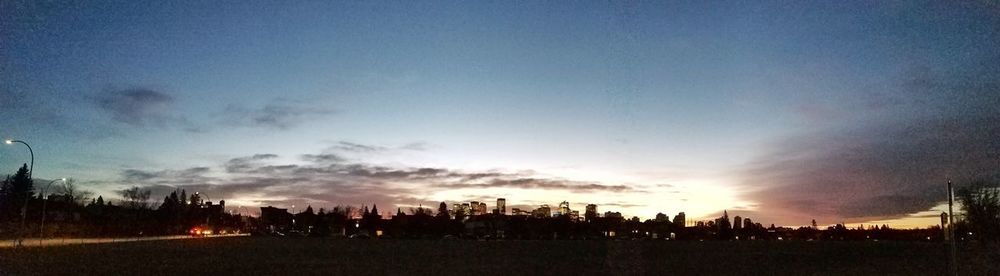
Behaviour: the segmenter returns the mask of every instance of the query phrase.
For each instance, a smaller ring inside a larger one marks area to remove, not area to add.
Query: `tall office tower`
[[[497,200],[496,207],[499,212],[500,215],[505,215],[506,213],[506,202],[505,198],[498,198]]]

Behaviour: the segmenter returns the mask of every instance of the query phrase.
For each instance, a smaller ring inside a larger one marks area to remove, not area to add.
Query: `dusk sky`
[[[0,0],[0,138],[26,140],[35,150],[36,186],[46,179],[67,177],[107,198],[117,199],[116,191],[133,186],[152,188],[156,200],[178,187],[207,195],[211,201],[226,200],[229,207],[375,205],[384,210],[480,200],[493,207],[496,197],[506,197],[509,206],[527,208],[568,201],[579,211],[587,204],[645,218],[684,211],[691,218],[715,216],[724,210],[762,222],[788,225],[889,222],[905,228],[937,224],[948,178],[961,185],[970,179],[1000,177],[1000,6],[990,1],[870,1],[742,3],[579,2],[441,1],[359,2],[319,1],[238,1],[212,4],[201,1],[83,1],[77,4]],[[22,145],[5,145],[0,148],[0,169],[11,174],[30,157]]]

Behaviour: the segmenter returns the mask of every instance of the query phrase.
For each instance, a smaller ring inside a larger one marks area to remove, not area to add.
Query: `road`
[[[241,236],[249,236],[249,234],[226,234],[224,235],[214,235],[202,236],[182,235],[164,236],[142,237],[99,238],[70,238],[24,239],[21,244],[23,247],[41,247],[58,246],[80,244],[91,244],[114,243],[163,240],[170,240],[200,238],[232,237]],[[17,240],[2,240],[0,243],[0,248],[6,248],[17,247]]]

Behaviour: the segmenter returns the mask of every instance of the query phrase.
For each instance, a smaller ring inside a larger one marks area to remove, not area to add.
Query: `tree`
[[[19,213],[26,203],[33,195],[33,181],[29,176],[29,172],[26,163],[12,176],[8,176],[0,188],[0,198],[3,209],[3,214],[9,216]]]
[[[1000,240],[1000,183],[981,180],[973,182],[970,186],[963,188],[958,191],[957,196],[962,205],[961,209],[964,214],[965,222],[980,239],[987,240]]]
[[[90,191],[82,190],[76,185],[74,179],[67,179],[62,185],[58,187],[58,191],[66,197],[69,202],[81,205],[94,194]]]
[[[123,199],[122,206],[128,209],[149,209],[149,199],[151,194],[151,190],[144,190],[134,186],[130,188],[120,191],[119,192]]]
[[[441,202],[439,205],[438,214],[437,212],[437,217],[442,218],[450,218],[450,215],[447,208],[447,204],[445,202]]]
[[[13,187],[11,176],[7,175],[4,181],[0,185],[0,217],[6,216],[12,208],[13,204],[11,204]]]

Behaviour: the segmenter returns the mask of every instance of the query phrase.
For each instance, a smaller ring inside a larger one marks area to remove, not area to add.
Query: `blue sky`
[[[648,218],[659,212],[707,216],[727,209],[779,223],[802,224],[814,217],[832,222],[899,218],[936,206],[934,187],[945,178],[994,177],[997,142],[982,138],[997,134],[997,91],[1000,21],[995,3],[814,3],[480,2],[379,2],[225,3],[132,1],[68,4],[3,1],[0,40],[0,136],[26,140],[35,147],[39,178],[73,177],[103,194],[136,184],[162,191],[184,186],[246,205],[347,204],[414,205],[504,197],[513,205],[555,204],[566,199],[579,207],[592,202]],[[235,160],[260,154],[276,154],[253,162],[256,168],[285,165],[289,171],[227,169]],[[27,159],[21,149],[8,147],[0,151],[0,164],[11,172]],[[318,162],[303,155],[337,155],[335,164]],[[417,177],[420,167],[444,170],[433,177]],[[457,176],[486,172],[502,174],[485,180]],[[380,178],[364,172],[399,171],[395,178]],[[331,169],[305,180],[306,170]],[[877,205],[888,198],[898,199],[891,208]],[[622,188],[579,189],[589,184]]]

